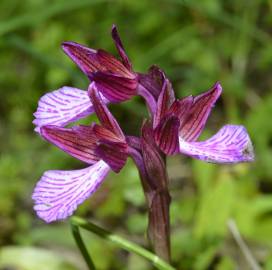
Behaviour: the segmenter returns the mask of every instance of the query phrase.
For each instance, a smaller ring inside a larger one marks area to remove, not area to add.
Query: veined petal
[[[89,164],[92,164],[98,161],[99,159],[95,153],[96,144],[98,140],[97,137],[93,131],[91,126],[80,126],[69,128],[63,128],[55,126],[42,126],[41,129],[41,134],[43,138],[52,143],[58,147],[62,150],[74,157],[80,160]]]
[[[206,123],[208,117],[212,108],[222,92],[222,88],[220,84],[216,83],[213,88],[208,91],[193,98],[193,102],[189,110],[181,116],[180,120],[181,122],[180,132],[180,136],[186,141],[195,141],[200,135]]]
[[[41,97],[39,101],[37,111],[34,113],[35,119],[33,122],[36,126],[35,131],[40,132],[40,127],[45,125],[49,125],[64,126],[70,123],[79,119],[87,116],[93,113],[94,111],[92,104],[88,96],[87,92],[76,88],[68,87],[63,87],[58,90],[56,90]],[[102,98],[105,103],[109,102],[103,95]]]
[[[174,154],[179,152],[179,128],[180,124],[179,120],[176,116],[170,115],[166,115],[161,121],[155,130],[154,133],[155,140],[158,146],[165,154],[170,155]]]
[[[103,139],[99,141],[95,151],[96,154],[109,165],[112,170],[117,173],[122,169],[126,162],[128,155],[128,145],[124,142],[115,142],[108,140]]]
[[[32,198],[35,202],[34,209],[39,217],[49,223],[53,221],[64,219],[71,215],[76,209],[79,204],[80,204],[95,192],[99,187],[110,170],[110,167],[102,160],[89,167],[80,170],[66,171],[54,170],[45,172],[35,187]]]
[[[155,128],[159,123],[162,118],[166,113],[169,108],[172,104],[174,102],[175,98],[174,92],[171,84],[167,78],[165,78],[164,81],[161,92],[158,98],[156,112],[154,116],[153,124],[153,128]]]
[[[107,72],[107,71],[119,74],[125,77],[130,77],[134,75],[118,60],[114,56],[103,50],[95,50],[74,42],[64,42],[62,45],[63,50],[78,66],[87,76],[94,72],[99,71]]]
[[[128,70],[132,71],[132,66],[130,61],[126,53],[121,40],[119,34],[115,25],[113,25],[112,30],[112,37],[115,43],[115,45],[118,51],[124,65]]]
[[[136,76],[131,78],[127,78],[122,76],[117,75],[106,72],[98,72],[100,71],[93,73],[89,76],[91,80],[95,82],[96,87],[98,90],[100,92],[112,102],[120,102],[128,100],[132,97],[136,95],[136,91],[138,83],[137,80]]]
[[[88,93],[91,99],[94,106],[94,109],[102,125],[103,126],[114,133],[115,134],[120,138],[124,139],[125,141],[125,137],[118,123],[105,104],[102,99],[99,92],[97,90],[93,84],[91,84],[89,88]]]
[[[209,139],[205,141],[199,142],[188,142],[184,141],[182,137],[179,138],[179,142],[180,152],[201,160],[208,162],[215,163],[231,163],[246,162],[253,161],[254,159],[253,147],[248,134],[246,130],[243,126],[231,125],[225,125],[213,136]]]

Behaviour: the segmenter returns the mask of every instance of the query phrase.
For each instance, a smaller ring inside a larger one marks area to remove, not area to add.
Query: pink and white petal
[[[188,142],[184,141],[182,137],[179,138],[179,142],[180,152],[190,156],[207,162],[216,163],[232,163],[247,162],[254,161],[254,155],[252,143],[246,130],[243,126],[233,125],[225,125],[213,136],[209,139],[205,141],[199,142]]]
[[[35,131],[40,133],[40,127],[47,125],[53,125],[62,127],[72,122],[80,119],[89,115],[93,113],[94,111],[92,104],[86,91],[71,87],[66,87],[66,86],[59,89],[44,95],[39,101],[37,110],[34,114],[35,118],[33,122],[36,126]],[[102,98],[105,103],[109,102],[105,97],[101,95]]]
[[[48,223],[54,221],[64,219],[71,215],[81,203],[94,193],[99,187],[110,170],[110,168],[102,159],[95,164],[84,169],[69,171],[63,171],[57,170],[45,172],[35,187],[32,197],[35,203],[34,209],[39,217]]]

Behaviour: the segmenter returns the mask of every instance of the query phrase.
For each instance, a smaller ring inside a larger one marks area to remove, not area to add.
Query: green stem
[[[92,232],[96,234],[102,238],[109,241],[126,250],[130,252],[133,252],[145,258],[151,262],[157,269],[164,270],[175,270],[175,269],[163,260],[149,251],[136,244],[125,239],[101,228],[94,224],[79,217],[75,216],[71,218],[71,222],[74,226],[78,226]]]
[[[78,225],[75,224],[74,225],[72,221],[71,225],[72,233],[76,242],[76,243],[78,247],[81,252],[82,256],[84,257],[85,261],[88,266],[89,270],[96,270],[95,266],[91,258],[83,241],[79,230]]]

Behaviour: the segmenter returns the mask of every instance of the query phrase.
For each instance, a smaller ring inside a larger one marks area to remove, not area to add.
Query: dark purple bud
[[[158,98],[156,110],[153,121],[153,128],[154,128],[158,125],[160,121],[166,113],[169,108],[172,104],[174,102],[175,98],[174,92],[171,84],[168,79],[165,78],[164,81],[161,92]]]
[[[142,153],[148,177],[150,180],[150,187],[151,185],[153,190],[160,190],[166,188],[167,184],[167,180],[165,164],[162,154],[154,142],[154,132],[149,122],[145,122],[143,125],[142,130],[142,138],[141,136],[142,143]]]

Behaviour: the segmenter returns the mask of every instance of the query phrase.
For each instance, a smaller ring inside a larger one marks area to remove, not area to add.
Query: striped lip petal
[[[106,72],[98,72],[100,71],[93,73],[89,76],[91,81],[95,82],[96,87],[106,98],[112,102],[120,102],[128,100],[134,96],[136,95],[136,91],[138,84],[137,78],[136,76],[132,78],[128,78],[110,73]]]
[[[105,104],[102,99],[99,92],[95,89],[95,85],[91,84],[89,88],[88,93],[92,102],[93,103],[95,112],[101,123],[104,127],[115,134],[115,135],[125,141],[125,137],[118,123]]]
[[[179,142],[180,152],[190,156],[207,162],[216,163],[230,163],[249,162],[254,161],[254,156],[253,147],[248,134],[246,130],[243,126],[231,125],[225,125],[213,136],[209,139],[205,141],[199,142],[188,142],[184,141],[182,137],[179,138]]]
[[[92,126],[80,126],[69,128],[63,128],[55,126],[43,126],[41,129],[41,134],[43,138],[52,143],[58,147],[65,152],[78,159],[89,164],[92,164],[98,161],[99,159],[95,153],[96,144],[98,140],[92,129]]]
[[[102,160],[89,167],[80,170],[66,171],[54,170],[45,172],[35,187],[32,197],[35,203],[34,209],[39,217],[48,223],[54,221],[64,219],[71,215],[81,203],[94,193],[99,187],[109,172],[111,168]]]
[[[185,113],[180,115],[181,126],[180,129],[180,135],[183,139],[183,140],[188,142],[196,140],[200,135],[206,123],[208,117],[212,108],[222,92],[222,88],[220,84],[216,83],[210,90],[193,98],[193,102],[190,108]],[[187,97],[188,99],[191,97]]]
[[[74,42],[63,42],[62,45],[63,50],[86,75],[89,75],[94,72],[98,71],[102,71],[106,72],[108,71],[114,73],[119,74],[125,77],[130,77],[134,75],[123,65],[123,63],[116,59],[114,56],[103,50],[95,50]]]
[[[114,172],[118,173],[124,166],[126,162],[128,155],[128,147],[127,143],[123,142],[115,142],[108,140],[103,139],[105,140],[99,140],[98,145],[96,148],[95,153],[103,160],[107,163]]]
[[[161,121],[157,127],[154,132],[155,141],[158,146],[164,153],[168,155],[172,155],[179,152],[179,129],[180,123],[179,119],[175,116],[171,115],[166,115]]]
[[[114,24],[112,27],[112,37],[115,43],[115,45],[118,51],[124,65],[129,71],[132,71],[132,66],[130,61],[126,53],[123,45],[116,27]]]
[[[35,119],[32,123],[36,125],[35,131],[40,133],[40,128],[45,125],[49,125],[64,126],[71,122],[75,121],[92,114],[94,110],[91,102],[88,96],[87,92],[79,89],[65,86],[61,88],[50,93],[46,94],[40,98],[38,105],[37,111],[34,113]],[[102,97],[103,101],[106,103],[110,102],[106,98]]]

